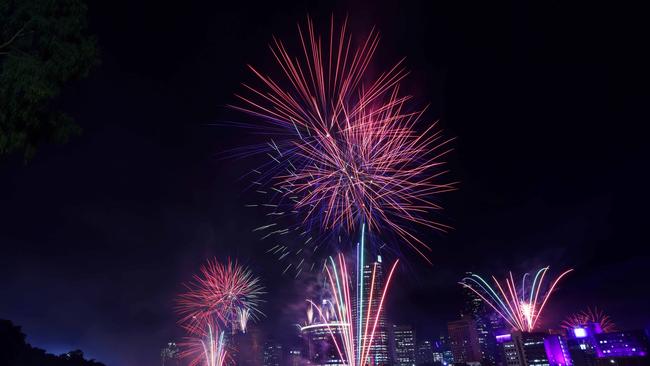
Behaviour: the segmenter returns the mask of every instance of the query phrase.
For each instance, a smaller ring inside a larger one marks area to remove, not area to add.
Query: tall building
[[[638,365],[650,365],[650,341],[647,333],[641,330],[623,331],[604,333],[598,323],[589,323],[567,330],[567,334],[569,349],[575,366],[595,366],[605,365],[609,366]]]
[[[521,332],[513,334],[513,338],[516,338],[519,342],[517,343],[520,348],[520,353],[523,357],[523,364],[526,366],[548,366],[549,363],[545,348],[544,341],[546,334],[544,333],[524,333]]]
[[[330,323],[320,323],[312,324],[301,327],[301,333],[303,338],[306,343],[306,355],[311,365],[343,365],[347,363],[341,356],[337,350],[334,342],[332,336],[336,337],[338,343],[342,345],[341,326],[337,323],[332,322]]]
[[[435,361],[434,354],[433,344],[429,341],[422,341],[417,344],[416,353],[415,357],[417,366],[433,366]],[[442,355],[440,354],[437,361],[442,363]]]
[[[264,340],[265,336],[261,333],[260,329],[256,327],[249,327],[246,333],[239,332],[235,334],[226,335],[233,346],[229,350],[230,358],[239,366],[259,366],[262,364],[264,355]]]
[[[510,334],[504,334],[496,337],[503,353],[503,358],[505,365],[510,366],[572,366],[571,358],[568,347],[564,338],[560,335],[537,332],[521,332],[517,331]]]
[[[390,340],[393,365],[400,366],[411,366],[415,365],[415,354],[416,336],[413,327],[409,325],[392,325],[390,329]]]
[[[483,300],[472,291],[465,287],[464,292],[465,299],[461,316],[470,316],[475,323],[479,346],[481,354],[481,363],[485,366],[491,366],[496,365],[499,360],[497,346],[495,337],[500,328],[504,327],[502,318],[488,308]]]
[[[600,325],[596,323],[588,323],[576,328],[567,330],[567,342],[572,361],[574,366],[596,366],[596,343],[595,335],[602,332]]]
[[[383,265],[381,256],[377,256],[376,260],[365,264],[363,270],[363,277],[364,285],[362,294],[358,294],[353,302],[354,307],[353,314],[353,324],[357,324],[359,304],[359,297],[361,298],[362,324],[362,328],[366,328],[365,319],[374,319],[380,303],[381,297],[381,292],[377,289],[383,289],[385,280],[384,277]],[[386,322],[385,311],[380,314],[376,329],[372,338],[372,342],[369,353],[369,360],[366,361],[377,366],[385,366],[389,365],[389,339],[387,326]],[[375,271],[374,288],[374,293],[370,296],[371,282],[373,271]],[[369,342],[362,334],[361,341]],[[369,318],[367,311],[370,305],[371,310]],[[373,326],[370,323],[369,327]]]
[[[441,335],[438,340],[434,344],[434,363],[440,355],[442,365],[445,366],[453,364],[454,362],[453,354],[450,347],[450,341],[449,336],[445,335]]]
[[[470,317],[466,316],[456,321],[452,321],[448,323],[448,330],[450,341],[450,346],[455,364],[465,363],[466,364],[480,364],[482,358],[475,321]]]
[[[595,335],[596,342],[596,352],[598,358],[616,359],[617,358],[645,358],[649,357],[650,345],[647,334],[640,329],[635,331],[623,331],[607,333],[600,333]]]
[[[306,360],[303,357],[302,350],[298,348],[290,348],[287,354],[287,360],[286,365],[289,366],[301,366],[307,364]]]
[[[499,348],[502,354],[501,361],[501,365],[510,366],[523,366],[520,359],[518,348],[514,341],[513,342],[512,334],[506,333],[507,334],[502,334],[495,337]]]
[[[272,341],[267,341],[264,347],[263,358],[263,366],[284,366],[282,357],[283,353],[282,345],[276,342]]]
[[[571,358],[569,350],[566,339],[562,335],[556,334],[550,334],[545,337],[544,342],[545,349],[548,360],[549,366],[573,366],[572,358]]]
[[[161,350],[161,360],[162,366],[180,366],[180,351],[178,346],[173,342],[169,342],[166,347]]]

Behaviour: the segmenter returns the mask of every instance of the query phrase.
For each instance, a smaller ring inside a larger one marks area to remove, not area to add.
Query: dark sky
[[[494,2],[430,1],[306,3],[250,2],[133,2],[105,1],[90,4],[90,26],[101,48],[102,64],[85,80],[68,87],[62,104],[83,128],[83,134],[63,146],[45,146],[26,166],[18,155],[0,163],[0,316],[23,326],[30,343],[56,353],[78,348],[111,366],[157,365],[160,347],[170,339],[179,337],[171,302],[181,286],[207,257],[235,256],[262,275],[269,292],[262,329],[289,332],[291,323],[302,319],[292,311],[302,300],[301,284],[280,275],[282,267],[264,252],[268,245],[250,231],[261,222],[262,214],[242,207],[248,195],[240,178],[256,161],[220,159],[219,152],[258,141],[244,132],[210,125],[234,117],[226,107],[242,81],[251,79],[245,63],[270,64],[267,44],[274,34],[289,41],[295,40],[295,25],[309,13],[319,22],[348,15],[354,31],[361,34],[375,24],[383,35],[377,62],[388,65],[404,56],[412,73],[405,86],[422,104],[431,103],[427,118],[440,120],[448,135],[458,137],[450,161],[453,177],[461,181],[460,190],[444,196],[444,220],[456,229],[445,235],[430,233],[425,237],[435,248],[433,268],[412,259],[409,270],[399,273],[388,307],[393,320],[418,323],[420,334],[436,335],[460,310],[461,292],[456,282],[466,270],[497,274],[509,269],[520,272],[550,263],[555,271],[571,265],[577,269],[561,286],[544,319],[551,326],[568,313],[598,304],[624,328],[650,327],[650,287],[648,283],[648,146],[642,126],[650,122],[650,71],[647,53],[647,24],[640,9],[614,9],[588,2]]]

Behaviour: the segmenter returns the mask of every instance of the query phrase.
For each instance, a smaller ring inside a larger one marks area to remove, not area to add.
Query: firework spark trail
[[[187,291],[178,296],[176,309],[181,317],[179,323],[190,332],[202,329],[213,321],[218,321],[225,329],[230,327],[233,331],[240,320],[239,313],[244,310],[248,318],[255,320],[264,314],[258,309],[264,292],[259,278],[253,276],[249,269],[230,260],[225,265],[214,258],[201,267],[200,273],[194,276],[193,281],[185,285]]]
[[[470,290],[482,299],[514,329],[530,332],[535,329],[544,308],[547,302],[558,283],[566,274],[570,273],[573,269],[566,270],[553,281],[546,291],[542,292],[544,278],[550,267],[544,267],[537,271],[530,287],[526,286],[527,273],[522,277],[521,287],[518,291],[511,271],[502,284],[492,275],[496,289],[480,276],[476,274],[471,274],[459,283]]]
[[[248,322],[250,317],[250,310],[247,308],[237,308],[238,318],[240,330],[243,332],[241,333],[246,333],[247,327]]]
[[[357,253],[357,269],[356,278],[357,282],[353,284],[353,278],[349,272],[344,255],[339,253],[336,260],[330,256],[329,265],[325,267],[327,277],[333,293],[333,314],[328,317],[328,309],[324,309],[309,300],[310,306],[316,309],[320,318],[326,321],[326,325],[340,358],[347,361],[349,366],[359,366],[371,363],[369,358],[379,320],[384,309],[384,302],[395,270],[399,261],[395,261],[390,270],[383,288],[375,287],[377,276],[377,263],[373,263],[370,279],[370,289],[366,298],[367,309],[359,308],[355,318],[353,314],[354,302],[352,285],[356,287],[356,300],[358,304],[365,302],[360,298],[364,295],[363,273],[364,269],[363,262],[363,252],[360,244]],[[340,337],[329,323],[332,316],[340,333]],[[378,304],[373,308],[375,298],[379,298]]]
[[[589,307],[587,309],[571,315],[561,322],[561,326],[566,329],[572,329],[577,327],[584,326],[590,323],[598,323],[600,326],[602,331],[607,333],[616,331],[617,327],[610,317],[597,307],[593,309]]]
[[[314,309],[313,305],[310,304],[310,305],[307,310],[307,323],[308,325],[313,323],[314,317]]]
[[[225,331],[220,331],[216,324],[212,323],[207,323],[206,328],[199,331],[197,328],[192,329],[193,335],[187,338],[186,341],[180,344],[183,350],[180,357],[189,359],[188,366],[221,366],[225,365],[228,354],[224,337]]]
[[[410,223],[444,231],[450,227],[427,218],[432,212],[442,208],[432,199],[436,194],[455,189],[453,183],[441,183],[441,176],[446,173],[442,159],[451,149],[434,122],[422,130],[418,129],[424,110],[416,111],[409,105],[412,97],[399,94],[399,84],[408,73],[399,62],[383,73],[371,75],[369,68],[379,42],[379,34],[373,29],[359,47],[353,47],[346,20],[337,34],[332,18],[329,36],[323,40],[315,31],[311,20],[307,20],[307,30],[298,27],[302,56],[293,58],[283,42],[275,38],[270,48],[285,80],[279,81],[251,66],[249,68],[261,83],[259,87],[243,84],[247,95],[237,95],[243,105],[231,107],[267,121],[261,129],[283,138],[256,147],[272,158],[270,173],[264,174],[267,182],[275,189],[276,197],[292,209],[276,210],[281,204],[273,205],[274,212],[297,212],[304,226],[314,225],[318,230],[355,232],[361,224],[366,224],[369,231],[385,231],[393,233],[426,260],[430,247],[407,228]],[[259,184],[262,177],[257,177],[255,183]],[[281,233],[274,231],[266,237]]]

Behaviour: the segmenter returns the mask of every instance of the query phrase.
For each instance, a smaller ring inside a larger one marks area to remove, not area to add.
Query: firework
[[[200,273],[194,276],[193,281],[185,285],[187,291],[179,295],[177,303],[177,310],[181,317],[179,323],[191,332],[197,329],[202,329],[213,321],[217,321],[223,328],[230,328],[233,332],[237,327],[237,323],[241,324],[241,315],[245,314],[246,322],[250,319],[256,319],[263,314],[259,309],[263,288],[258,277],[253,276],[250,270],[230,260],[224,265],[213,258],[200,268]]]
[[[511,271],[502,283],[492,276],[495,287],[493,287],[479,275],[473,274],[463,279],[460,284],[469,289],[482,299],[491,307],[514,329],[529,332],[534,330],[546,304],[558,283],[565,275],[572,271],[571,269],[565,271],[552,281],[548,289],[543,289],[545,276],[550,267],[544,267],[537,271],[531,283],[527,283],[528,273],[524,274],[521,282],[521,286],[518,290]]]
[[[268,215],[274,219],[291,214],[300,215],[303,228],[315,228],[320,231],[354,233],[364,223],[371,232],[390,232],[426,259],[430,247],[407,228],[413,224],[444,231],[450,227],[428,218],[433,211],[442,209],[432,198],[437,194],[454,189],[453,184],[441,182],[441,176],[446,173],[442,159],[451,149],[434,122],[419,128],[424,111],[410,107],[411,97],[399,93],[399,84],[407,74],[401,61],[383,73],[370,73],[371,63],[379,42],[379,34],[373,29],[359,47],[353,47],[346,21],[337,34],[331,21],[329,37],[323,39],[315,32],[313,23],[308,19],[306,32],[298,26],[302,57],[293,57],[282,41],[275,39],[271,50],[283,76],[278,79],[249,66],[261,83],[259,87],[244,84],[246,95],[237,95],[243,105],[232,106],[267,122],[258,128],[274,136],[267,145],[254,147],[255,152],[264,153],[272,159],[265,169],[256,170],[255,187],[270,185],[269,189],[256,189],[259,193],[271,196],[272,203],[247,205],[252,207],[263,206],[271,209]],[[284,235],[291,231],[272,223],[256,229],[265,232],[264,237]],[[317,250],[316,240],[300,229],[305,244]],[[290,250],[280,244],[271,249],[280,256],[286,256]]]
[[[224,337],[225,335],[224,331],[219,331],[218,327],[213,323],[208,323],[205,328],[200,330],[196,328],[193,329],[194,334],[181,344],[184,350],[180,353],[181,357],[189,359],[189,366],[220,366],[225,365],[226,358],[228,354]]]
[[[590,323],[595,323],[599,324],[602,331],[605,332],[613,332],[617,329],[615,324],[608,315],[607,315],[601,310],[597,308],[587,308],[587,309],[571,315],[566,318],[561,324],[562,327],[566,329],[571,329],[589,324]]]
[[[330,257],[330,262],[326,269],[327,277],[333,293],[331,304],[333,309],[333,314],[325,314],[329,309],[324,309],[310,301],[310,306],[314,306],[324,323],[307,325],[306,327],[325,326],[329,332],[340,358],[347,361],[347,365],[358,366],[373,363],[369,358],[376,330],[383,311],[383,306],[393,274],[398,264],[398,260],[391,266],[388,276],[383,288],[377,288],[376,283],[377,275],[377,263],[372,264],[370,283],[364,284],[364,252],[363,225],[361,243],[357,248],[356,281],[355,285],[347,266],[346,259],[342,254],[338,254],[337,259]],[[364,302],[361,298],[366,295],[365,286],[369,286],[368,297]],[[354,299],[356,289],[356,307]],[[367,309],[363,308],[365,302]]]
[[[309,304],[309,306],[307,309],[307,324],[312,324],[314,319],[314,309],[313,305]]]
[[[240,329],[242,333],[246,333],[248,321],[250,316],[250,310],[246,308],[238,308],[237,310]]]

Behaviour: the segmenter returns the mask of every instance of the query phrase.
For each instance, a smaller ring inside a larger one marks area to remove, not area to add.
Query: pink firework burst
[[[259,308],[261,297],[264,293],[259,278],[255,277],[249,269],[231,260],[224,264],[212,259],[202,266],[199,274],[195,275],[192,282],[185,284],[186,291],[178,296],[177,305],[177,310],[181,317],[179,323],[191,333],[201,332],[209,325],[213,325],[215,321],[222,324],[222,328],[230,328],[234,330],[237,325],[239,312],[245,310],[250,318],[257,319],[262,313]]]
[[[611,320],[610,316],[606,315],[603,311],[596,307],[594,308],[587,308],[587,309],[573,314],[567,317],[561,324],[562,327],[566,329],[571,329],[591,323],[598,323],[600,326],[603,332],[613,332],[617,330],[615,323]]]
[[[271,50],[282,76],[273,78],[249,66],[261,83],[258,87],[245,84],[247,95],[238,95],[243,105],[233,107],[268,122],[263,128],[279,138],[271,140],[265,152],[271,157],[274,168],[266,177],[275,195],[291,206],[286,210],[277,209],[281,204],[266,205],[273,208],[272,216],[282,216],[288,212],[300,215],[305,226],[327,231],[342,229],[352,234],[364,223],[373,233],[390,231],[427,260],[430,247],[408,228],[413,224],[444,231],[450,227],[430,218],[433,211],[442,209],[434,199],[437,194],[455,189],[453,184],[442,179],[445,172],[443,157],[451,150],[436,123],[423,123],[423,111],[412,108],[410,96],[400,94],[399,85],[407,73],[400,62],[386,71],[377,74],[370,72],[372,60],[379,42],[379,34],[373,30],[358,48],[353,47],[346,21],[339,32],[335,32],[332,19],[329,36],[323,39],[315,32],[313,23],[308,19],[306,32],[299,26],[300,56],[294,58],[282,42],[275,38]],[[272,225],[266,225],[273,230],[269,235],[287,233]]]

